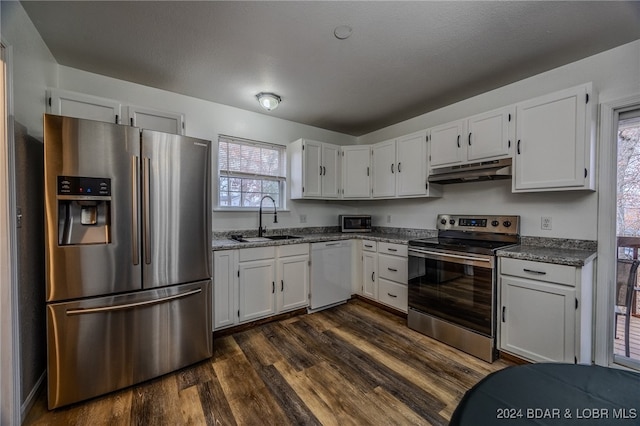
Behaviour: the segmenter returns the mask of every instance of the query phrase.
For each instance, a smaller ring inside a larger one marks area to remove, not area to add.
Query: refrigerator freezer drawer
[[[210,357],[212,353],[211,304],[211,280],[132,293],[61,303],[47,304],[48,370],[48,404],[51,409],[100,395],[165,374]]]

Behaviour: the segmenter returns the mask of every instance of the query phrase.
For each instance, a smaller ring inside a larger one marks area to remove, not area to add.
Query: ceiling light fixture
[[[266,110],[269,111],[276,109],[279,105],[282,100],[280,96],[273,93],[266,92],[262,92],[258,94],[257,93],[256,97],[261,106]]]

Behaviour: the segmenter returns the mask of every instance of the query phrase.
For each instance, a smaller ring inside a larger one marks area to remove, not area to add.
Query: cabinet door
[[[461,120],[437,126],[431,129],[431,144],[430,163],[432,167],[450,165],[462,162],[465,158],[463,146],[462,136],[465,132],[464,125],[464,121]]]
[[[322,187],[321,182],[323,170],[322,167],[322,143],[311,141],[303,141],[303,197],[322,197]]]
[[[362,261],[363,259],[363,276],[362,295],[373,299],[377,299],[377,282],[378,278],[377,265],[377,254],[370,252],[363,252]]]
[[[308,305],[309,284],[309,256],[292,256],[278,259],[278,271],[279,281],[276,283],[278,295],[278,312],[304,307]]]
[[[354,146],[342,147],[342,174],[343,198],[371,198],[371,186],[370,167],[371,151],[370,146]]]
[[[252,320],[271,315],[275,313],[275,271],[273,259],[246,262],[239,263],[239,306],[240,314],[239,318],[240,322]]]
[[[575,355],[575,291],[572,287],[568,287],[507,276],[501,276],[501,309],[499,313],[500,329],[500,346],[502,350],[521,356],[526,359],[538,362],[564,362],[573,363]]]
[[[585,158],[588,136],[586,128],[587,104],[587,85],[565,90],[524,102],[517,105],[515,166],[514,191],[535,189],[544,190],[563,189],[578,189],[584,186],[587,171]]]
[[[159,131],[168,133],[184,135],[185,134],[184,123],[184,115],[175,113],[155,110],[134,106],[130,106],[127,108],[128,114],[128,124],[140,128]]]
[[[414,134],[399,138],[396,142],[397,161],[396,192],[397,196],[410,196],[423,195],[427,192],[426,179],[427,157],[427,151],[426,132],[419,132]]]
[[[237,272],[238,268],[237,255],[237,250],[214,251],[214,287],[213,296],[214,300],[213,325],[214,330],[232,325],[237,322],[237,317],[236,313],[237,309],[238,287]]]
[[[467,160],[472,161],[493,158],[500,158],[508,155],[510,142],[513,137],[511,134],[511,129],[516,127],[510,125],[515,119],[515,107],[508,107],[497,110],[477,115],[468,119],[467,130]]]
[[[373,189],[373,197],[391,197],[395,196],[396,184],[396,140],[389,140],[373,145],[372,149]]]
[[[121,106],[120,102],[113,100],[57,89],[49,89],[47,95],[49,99],[49,104],[46,110],[52,114],[119,124],[121,121]]]
[[[321,184],[322,188],[322,194],[323,198],[338,198],[339,194],[340,171],[339,162],[340,147],[335,145],[326,144],[322,144],[322,152],[321,156],[322,174]]]

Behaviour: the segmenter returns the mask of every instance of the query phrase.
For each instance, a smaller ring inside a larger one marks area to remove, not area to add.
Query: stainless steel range
[[[519,216],[467,215],[441,215],[437,219],[438,237],[409,241],[408,323],[409,327],[489,362],[495,360],[497,353],[495,342],[496,316],[496,265],[495,250],[519,243]]]

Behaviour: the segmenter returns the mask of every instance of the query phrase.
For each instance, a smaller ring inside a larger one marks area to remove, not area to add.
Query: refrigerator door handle
[[[143,204],[144,213],[143,236],[144,240],[145,264],[151,264],[150,221],[150,159],[145,157],[143,165]]]
[[[97,313],[118,311],[136,308],[164,303],[170,301],[183,298],[203,292],[201,288],[193,290],[183,293],[169,296],[157,299],[118,305],[104,306],[92,308],[88,308],[70,309],[66,311],[68,316],[77,315]]]
[[[132,168],[132,245],[132,259],[133,265],[139,265],[139,231],[138,227],[139,219],[138,191],[139,173],[139,166],[138,162],[139,158],[138,156],[132,156],[131,160]]]

